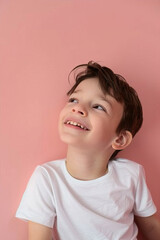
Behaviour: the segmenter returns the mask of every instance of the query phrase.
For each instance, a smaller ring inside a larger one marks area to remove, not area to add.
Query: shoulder
[[[135,169],[133,170],[141,168],[142,166],[138,163],[128,159],[122,158],[118,158],[110,162],[116,167],[119,168]]]
[[[41,165],[38,165],[38,168],[46,169],[48,171],[53,171],[57,169],[62,168],[65,163],[65,159],[58,159],[60,160],[55,160],[47,162]]]
[[[49,162],[47,162],[41,165],[38,165],[35,169],[32,175],[31,179],[33,179],[39,181],[41,180],[49,182],[51,179],[53,180],[63,175],[65,160],[66,159],[62,159],[58,160],[54,160]]]
[[[144,173],[144,171],[143,166],[138,163],[135,162],[127,159],[121,158],[117,158],[117,159],[110,162],[113,173],[114,171],[118,176],[125,177],[133,178],[138,179],[140,175]]]
[[[40,171],[52,172],[62,168],[63,167],[65,163],[65,159],[58,159],[60,160],[55,160],[43,163],[43,164],[37,166],[36,169]]]

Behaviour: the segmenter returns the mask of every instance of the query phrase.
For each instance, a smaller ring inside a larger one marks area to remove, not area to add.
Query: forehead
[[[118,102],[114,97],[112,93],[112,89],[108,90],[108,92],[104,89],[102,89],[102,86],[101,86],[98,78],[89,78],[80,82],[73,92],[72,94],[74,93],[80,95],[82,95],[82,99],[84,95],[88,97],[88,98],[91,97],[92,99],[105,101],[106,102],[110,104],[113,109],[115,107],[113,106],[119,105],[119,107],[123,109],[124,107],[123,103]]]
[[[106,90],[104,89],[100,83],[99,79],[95,77],[93,78],[89,78],[85,79],[79,83],[76,87],[73,92],[89,92],[93,91],[98,94],[104,95],[105,96],[109,95],[112,96],[112,94],[110,94],[111,90],[110,89]]]

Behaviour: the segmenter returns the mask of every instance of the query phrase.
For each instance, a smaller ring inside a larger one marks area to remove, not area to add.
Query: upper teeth
[[[67,124],[71,124],[72,125],[77,126],[85,130],[87,130],[87,128],[81,124],[76,122],[71,121],[67,121]]]

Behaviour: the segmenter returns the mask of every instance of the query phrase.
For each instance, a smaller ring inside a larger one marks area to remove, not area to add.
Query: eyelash
[[[98,104],[97,104],[92,107],[98,110],[106,112],[106,109],[102,106]],[[75,98],[69,98],[68,102],[70,103],[78,103],[78,100]],[[99,108],[100,106],[100,110]],[[75,102],[75,101],[76,101],[77,102]]]
[[[75,98],[69,98],[68,102],[71,103],[75,102],[74,101],[78,102],[79,101]]]
[[[98,104],[96,106],[95,104],[93,108],[94,108],[98,110],[106,112],[106,109],[102,106]],[[100,110],[99,108],[100,106]]]

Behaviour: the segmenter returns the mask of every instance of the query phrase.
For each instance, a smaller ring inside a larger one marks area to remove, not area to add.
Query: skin
[[[142,233],[142,234],[145,238],[147,240],[159,240],[160,238],[160,219],[158,215],[156,214],[153,215],[148,217],[141,217],[135,216],[135,221],[138,227]]]
[[[62,110],[60,115],[59,130],[61,140],[68,144],[67,160],[66,161],[68,171],[75,178],[83,180],[95,179],[105,174],[107,170],[106,167],[110,157],[115,150],[119,150],[125,148],[132,141],[132,135],[127,131],[117,134],[116,131],[118,125],[122,117],[123,111],[123,105],[119,103],[112,97],[103,93],[99,85],[98,79],[94,78],[87,79],[79,84],[74,93],[71,94],[68,101]],[[65,123],[69,121],[80,123],[88,129],[86,130]],[[92,91],[88,91],[88,89],[92,89]]]
[[[32,222],[29,222],[28,225],[28,240],[52,240],[52,230],[53,232],[52,228],[50,228],[40,224]]]
[[[115,150],[121,150],[127,147],[132,142],[132,135],[129,131],[124,131],[118,134],[116,132],[117,127],[121,119],[123,112],[123,105],[119,103],[112,97],[103,93],[99,85],[98,79],[94,78],[84,80],[84,81],[79,84],[74,93],[70,96],[68,101],[61,112],[59,122],[59,131],[61,140],[65,142],[68,146],[66,162],[67,169],[71,176],[84,181],[98,178],[107,173],[107,165],[110,157]],[[160,240],[160,219],[155,215],[148,217],[135,217],[136,223],[148,240]],[[29,222],[29,240],[52,240],[52,229],[36,223]],[[73,125],[73,123],[78,123],[82,126],[80,127]]]

